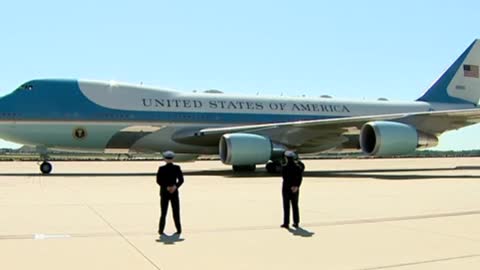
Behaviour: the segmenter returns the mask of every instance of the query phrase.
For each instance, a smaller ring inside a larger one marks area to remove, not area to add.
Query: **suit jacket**
[[[167,191],[167,187],[176,185],[178,191],[178,189],[184,182],[183,174],[181,170],[180,166],[172,164],[173,163],[167,163],[166,165],[162,166],[160,166],[157,172],[156,179],[157,184],[160,186],[160,192],[161,194],[170,193]]]
[[[296,186],[300,187],[302,181],[303,175],[303,170],[301,166],[292,161],[289,161],[284,167],[283,165],[282,172],[283,183],[282,185],[283,189],[289,189],[294,186]]]

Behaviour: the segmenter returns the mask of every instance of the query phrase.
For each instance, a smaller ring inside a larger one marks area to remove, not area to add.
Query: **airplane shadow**
[[[448,171],[452,172],[455,171],[459,172],[464,171],[480,170],[480,166],[457,166],[459,167],[437,168],[423,168],[401,169],[370,169],[348,170],[330,170],[320,171],[322,170],[312,171],[307,169],[304,173],[304,178],[351,178],[389,180],[415,180],[438,179],[480,179],[480,174],[476,175],[466,174],[458,174],[450,175],[443,173]],[[226,178],[244,178],[249,179],[262,178],[281,177],[281,174],[271,174],[263,170],[252,173],[233,173],[229,170],[222,170],[220,171],[198,171],[185,173],[185,175],[200,176],[222,176]]]
[[[146,173],[138,172],[140,173],[84,173],[58,173],[52,172],[51,174],[31,173],[0,173],[0,177],[3,176],[14,176],[33,177],[37,176],[50,177],[122,177],[145,176],[156,176],[156,172]]]
[[[182,238],[181,237],[181,236],[177,234],[169,235],[164,234],[159,237],[159,238],[155,240],[156,242],[165,244],[166,245],[173,245],[178,242],[182,242],[186,239]]]
[[[438,179],[480,179],[480,175],[463,174],[449,175],[442,172],[454,171],[458,172],[465,171],[480,170],[480,166],[457,166],[459,167],[436,168],[420,168],[398,169],[369,169],[347,170],[320,170],[312,171],[307,169],[304,173],[304,178],[342,178],[363,179],[396,180],[415,180]],[[184,172],[184,176],[219,176],[232,179],[239,178],[243,178],[246,180],[254,180],[260,178],[280,178],[281,174],[271,174],[267,172],[262,168],[254,172],[232,172],[231,169],[219,170],[211,170],[189,171]],[[54,173],[46,175],[39,173],[0,173],[0,177],[4,176],[21,177],[34,177],[38,176],[47,177],[140,177],[154,177],[156,172],[108,173],[75,173]]]
[[[304,174],[304,178],[340,178],[363,179],[391,180],[420,180],[443,179],[480,179],[480,175],[468,175],[464,174],[458,175],[432,174],[392,174],[388,174],[366,173],[342,173],[320,172],[310,172]]]
[[[316,233],[307,230],[303,228],[299,227],[295,229],[289,228],[288,230],[292,235],[302,237],[311,237]]]

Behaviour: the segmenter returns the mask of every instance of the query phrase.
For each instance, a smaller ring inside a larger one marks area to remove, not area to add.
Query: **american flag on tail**
[[[464,75],[464,77],[479,78],[479,66],[477,65],[463,65]]]

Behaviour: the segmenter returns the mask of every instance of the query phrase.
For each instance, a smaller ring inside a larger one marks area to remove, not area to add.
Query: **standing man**
[[[171,202],[173,214],[174,221],[176,228],[176,234],[181,234],[182,231],[180,219],[180,211],[179,194],[178,189],[182,185],[184,181],[183,174],[181,170],[180,166],[174,165],[173,160],[175,156],[175,153],[171,151],[167,151],[162,154],[166,163],[164,166],[159,167],[156,177],[157,184],[160,186],[160,197],[161,217],[160,217],[158,233],[163,236],[164,232],[169,201]]]
[[[280,227],[288,229],[290,220],[290,204],[292,205],[293,217],[293,227],[298,228],[300,220],[299,215],[298,201],[299,199],[299,188],[301,184],[302,180],[304,167],[303,163],[299,162],[298,165],[295,160],[296,156],[295,152],[286,150],[284,154],[288,162],[282,167],[282,176],[283,180],[282,187],[282,194],[283,202],[284,218],[283,223]]]

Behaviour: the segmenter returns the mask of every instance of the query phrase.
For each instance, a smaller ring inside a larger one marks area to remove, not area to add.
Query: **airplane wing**
[[[437,135],[449,130],[453,130],[480,122],[480,109],[467,109],[463,110],[430,111],[426,112],[375,115],[351,117],[274,123],[251,125],[244,125],[227,127],[209,128],[202,129],[192,133],[185,133],[175,139],[186,143],[199,144],[211,144],[218,143],[218,139],[224,134],[229,133],[250,133],[262,135],[271,138],[274,142],[282,144],[289,147],[318,147],[317,151],[321,151],[332,148],[348,140],[345,135],[352,134],[358,134],[362,126],[366,123],[372,121],[392,121],[404,123],[414,126],[418,130],[428,134]]]

